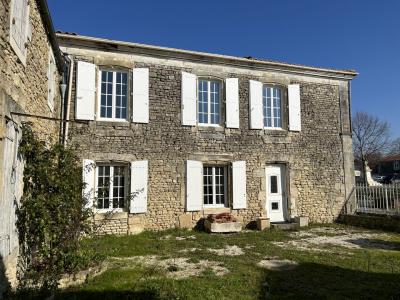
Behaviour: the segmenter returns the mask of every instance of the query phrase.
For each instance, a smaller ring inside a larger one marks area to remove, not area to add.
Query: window
[[[263,85],[263,108],[264,128],[282,128],[282,91],[280,87],[273,86],[269,85]]]
[[[55,87],[55,76],[56,68],[55,59],[51,48],[50,46],[49,53],[49,57],[48,72],[47,76],[48,80],[48,105],[51,111],[53,111],[54,107]]]
[[[26,60],[26,45],[28,34],[28,29],[29,11],[28,0],[13,0],[12,3],[10,33],[10,43],[12,47],[16,53],[24,64]]]
[[[120,209],[125,208],[126,190],[127,167],[123,166],[99,165],[97,168],[97,208],[105,210]]]
[[[127,118],[128,100],[128,72],[111,71],[103,70],[99,73],[101,73],[101,80],[100,103],[99,107],[100,109],[100,118],[103,119],[119,120],[123,120]]]
[[[226,168],[221,166],[205,166],[203,169],[203,186],[204,204],[205,206],[224,207],[226,203]]]
[[[393,170],[396,171],[400,170],[400,161],[394,161],[393,166]]]
[[[199,79],[198,84],[198,120],[199,124],[210,125],[218,125],[220,122],[220,82],[211,80]]]

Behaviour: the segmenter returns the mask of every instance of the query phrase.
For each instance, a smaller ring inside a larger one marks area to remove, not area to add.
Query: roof
[[[385,162],[400,161],[400,154],[391,154],[386,156],[381,159],[381,162]]]
[[[350,80],[359,74],[353,70],[343,70],[328,68],[323,68],[262,59],[250,57],[241,57],[217,54],[158,46],[136,43],[121,41],[93,37],[78,35],[74,33],[57,32],[56,35],[61,45],[85,47],[90,48],[99,48],[104,51],[134,53],[165,58],[174,58],[178,59],[205,62],[210,62],[256,69],[267,70],[284,71],[294,73],[323,77],[336,78]]]
[[[55,33],[54,28],[51,17],[46,0],[36,0],[43,23],[51,46],[53,50],[57,66],[59,71],[63,72],[65,68],[65,61],[63,57],[62,53],[59,47],[57,39]]]

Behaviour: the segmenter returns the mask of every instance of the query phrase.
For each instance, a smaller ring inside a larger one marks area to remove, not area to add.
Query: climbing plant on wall
[[[57,284],[62,274],[74,272],[87,259],[87,255],[79,249],[79,240],[83,233],[88,233],[90,228],[90,211],[85,208],[85,204],[82,198],[82,169],[80,161],[73,150],[65,148],[58,144],[49,146],[37,137],[29,124],[25,124],[23,128],[23,134],[19,149],[19,153],[25,162],[24,175],[24,192],[21,201],[21,206],[18,210],[18,218],[17,225],[20,236],[22,270],[19,274],[21,288],[39,288],[45,290],[53,290],[57,288]]]

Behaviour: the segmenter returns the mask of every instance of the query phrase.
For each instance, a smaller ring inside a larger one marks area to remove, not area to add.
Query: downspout
[[[68,56],[66,57],[69,62],[69,66],[68,84],[67,103],[65,119],[65,127],[63,139],[63,144],[65,148],[67,144],[69,126],[70,112],[70,106],[72,90],[73,77],[74,67],[74,61],[73,57]]]
[[[62,80],[60,86],[61,106],[60,114],[60,118],[61,122],[60,123],[60,127],[59,142],[63,145],[63,141],[65,122],[64,123],[65,117],[65,99],[69,70],[70,66],[69,65],[69,61],[65,56],[65,62],[66,62],[64,71],[62,75]]]

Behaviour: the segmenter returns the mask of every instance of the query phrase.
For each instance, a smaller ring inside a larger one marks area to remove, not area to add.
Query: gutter
[[[54,54],[57,66],[60,73],[63,73],[66,67],[66,65],[63,56],[61,52],[55,32],[51,17],[48,6],[46,0],[36,0],[45,29],[51,45],[54,52]]]
[[[358,73],[351,70],[340,70],[325,68],[320,68],[286,63],[273,61],[261,60],[209,53],[172,48],[156,46],[112,40],[85,36],[67,34],[63,33],[55,33],[61,45],[66,47],[71,46],[94,48],[90,43],[98,47],[103,51],[108,51],[140,54],[145,55],[171,59],[172,58],[207,63],[213,62],[228,65],[257,69],[265,69],[277,71],[283,71],[300,74],[349,80],[353,79]]]

